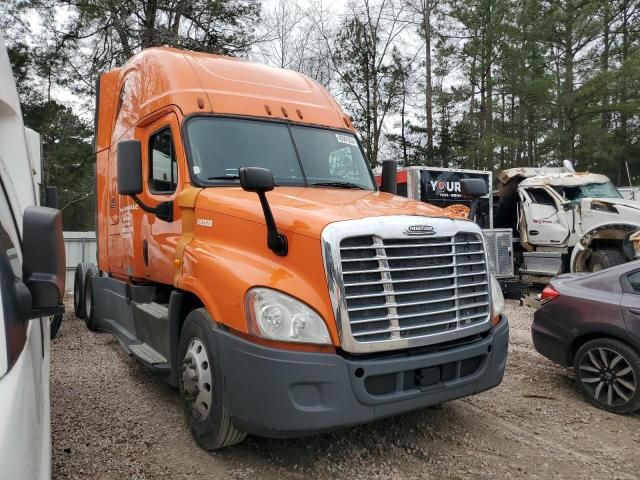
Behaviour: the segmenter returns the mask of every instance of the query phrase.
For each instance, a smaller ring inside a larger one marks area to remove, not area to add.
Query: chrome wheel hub
[[[197,338],[193,338],[190,342],[184,357],[182,365],[182,382],[185,399],[190,406],[194,415],[201,420],[206,418],[209,414],[211,408],[212,398],[212,383],[211,368],[206,349],[202,341]]]
[[[633,369],[627,360],[617,352],[608,348],[601,347],[588,350],[580,360],[579,369],[579,379],[597,402],[605,403],[609,406],[617,406],[622,405],[629,401],[635,393],[637,388],[637,380]]]

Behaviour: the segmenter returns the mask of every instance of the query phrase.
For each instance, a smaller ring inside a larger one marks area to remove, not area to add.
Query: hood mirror
[[[475,219],[479,204],[479,198],[488,194],[488,186],[484,179],[477,178],[460,179],[461,192],[464,197],[472,199],[469,211],[468,218],[470,220],[475,221]]]
[[[256,167],[243,167],[239,169],[240,184],[245,191],[257,193],[262,207],[267,229],[267,245],[277,256],[286,256],[288,252],[288,245],[286,236],[278,231],[275,222],[270,206],[266,197],[266,192],[274,190],[275,184],[272,172],[268,169]]]

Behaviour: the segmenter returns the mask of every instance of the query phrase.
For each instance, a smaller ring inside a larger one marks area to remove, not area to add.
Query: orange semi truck
[[[198,444],[210,451],[240,442],[247,433],[275,437],[294,437],[370,421],[487,390],[501,383],[507,358],[508,330],[500,290],[489,272],[481,230],[470,220],[447,218],[439,208],[379,191],[350,119],[324,88],[302,74],[219,56],[154,47],[135,56],[124,66],[101,75],[98,82],[95,133],[98,265],[77,265],[74,290],[74,308],[90,329],[114,333],[124,349],[179,389],[186,419]],[[472,196],[475,185],[464,187]]]

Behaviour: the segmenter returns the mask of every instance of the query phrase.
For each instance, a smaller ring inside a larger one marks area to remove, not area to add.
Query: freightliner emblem
[[[404,232],[405,235],[432,235],[436,233],[435,228],[429,225],[410,225]]]

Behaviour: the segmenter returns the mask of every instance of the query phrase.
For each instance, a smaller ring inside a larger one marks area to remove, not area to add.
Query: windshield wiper
[[[361,186],[354,183],[349,182],[335,181],[327,181],[325,182],[314,182],[309,185],[314,186],[323,186],[340,188],[357,189],[365,190],[365,188]]]
[[[239,175],[237,175],[233,174],[235,175],[216,176],[212,177],[208,177],[208,180],[237,180],[240,178]]]

